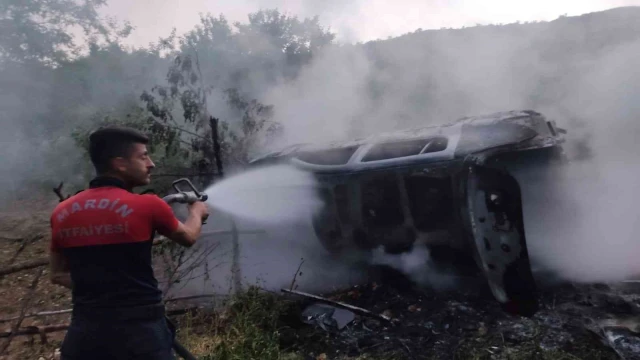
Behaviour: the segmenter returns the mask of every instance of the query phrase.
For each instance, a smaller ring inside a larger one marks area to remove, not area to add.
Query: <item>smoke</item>
[[[638,117],[640,110],[638,103],[640,72],[631,64],[639,59],[640,42],[634,41],[610,49],[599,57],[590,59],[581,76],[575,80],[573,87],[576,91],[569,93],[564,101],[565,111],[581,121],[582,128],[577,133],[587,133],[591,157],[583,160],[585,148],[581,145],[584,140],[574,135],[569,138],[568,155],[575,160],[570,165],[555,169],[547,169],[545,175],[533,174],[539,181],[535,193],[528,194],[531,208],[527,214],[530,218],[528,228],[534,236],[529,242],[530,250],[540,264],[556,271],[567,278],[578,281],[614,281],[640,275],[640,265],[635,258],[640,252],[638,236],[640,218],[636,209],[640,193],[636,185],[640,177],[640,164],[636,156],[639,152],[639,146],[636,139],[640,132]]]
[[[427,287],[431,287],[438,290],[446,290],[454,288],[458,284],[457,277],[450,271],[444,271],[435,267],[432,261],[431,255],[427,247],[423,245],[416,245],[408,252],[397,254],[392,254],[386,253],[382,247],[376,248],[373,252],[371,260],[371,265],[385,265],[393,268],[401,272],[410,278],[415,283],[421,286]]]
[[[286,125],[285,143],[318,142],[351,138],[383,131],[448,122],[460,117],[514,109],[534,109],[557,121],[559,126],[568,130],[567,141],[564,147],[570,162],[562,166],[544,166],[513,169],[522,186],[528,247],[535,266],[556,272],[561,277],[576,281],[614,281],[640,274],[640,266],[636,259],[640,251],[637,235],[640,226],[637,209],[640,147],[637,141],[640,129],[640,71],[635,64],[640,56],[640,38],[637,33],[640,8],[628,8],[571,18],[562,18],[552,22],[523,25],[474,27],[469,29],[419,32],[382,42],[372,42],[359,46],[334,47],[319,55],[294,83],[283,83],[263,95],[277,110],[278,119]],[[395,267],[414,274],[416,253],[392,260]]]

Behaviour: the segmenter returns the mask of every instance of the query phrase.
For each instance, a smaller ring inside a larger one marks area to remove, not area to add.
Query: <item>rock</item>
[[[316,360],[327,360],[327,355],[324,353],[321,354],[316,357]]]
[[[391,310],[388,309],[384,311],[381,315],[386,317],[392,319],[394,318],[393,313],[392,314]]]

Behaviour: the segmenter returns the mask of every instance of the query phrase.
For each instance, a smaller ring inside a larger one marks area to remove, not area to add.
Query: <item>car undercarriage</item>
[[[256,166],[276,162],[285,162],[315,174],[321,185],[320,195],[325,205],[322,211],[313,218],[313,227],[320,242],[330,253],[338,255],[353,252],[366,252],[382,246],[387,253],[395,254],[409,251],[419,244],[434,250],[447,248],[457,257],[473,259],[476,269],[484,275],[495,298],[507,311],[529,316],[537,310],[536,285],[532,274],[527,247],[520,182],[510,173],[512,169],[526,167],[528,162],[543,164],[562,160],[563,130],[539,113],[528,110],[503,112],[460,119],[451,124],[413,129],[345,142],[321,145],[299,144],[255,159],[252,164]]]

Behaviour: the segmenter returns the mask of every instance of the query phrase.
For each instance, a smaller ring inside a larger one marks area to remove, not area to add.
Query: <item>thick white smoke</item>
[[[640,72],[635,64],[640,60],[640,37],[634,34],[640,9],[630,8],[525,26],[479,27],[471,29],[421,32],[388,41],[332,49],[317,57],[296,82],[284,84],[267,92],[266,99],[277,108],[279,120],[285,123],[287,143],[336,140],[390,130],[452,121],[459,117],[515,109],[532,109],[542,112],[568,131],[565,149],[571,162],[559,168],[522,169],[515,174],[522,184],[529,249],[535,264],[557,272],[563,277],[579,281],[613,281],[640,274],[640,264],[636,259],[640,251],[638,213],[635,209],[638,197],[637,185],[640,175],[640,145],[636,140],[640,130]]]

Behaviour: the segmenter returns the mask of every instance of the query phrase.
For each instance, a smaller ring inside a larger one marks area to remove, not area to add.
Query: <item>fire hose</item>
[[[165,196],[163,199],[166,203],[171,204],[177,203],[184,204],[192,204],[198,201],[207,202],[208,196],[204,193],[198,191],[191,181],[185,178],[181,178],[173,182],[172,185],[176,193]],[[186,360],[197,360],[195,356],[188,351],[187,349],[174,339],[173,344],[173,348],[177,355]],[[167,316],[166,320],[173,333],[175,333],[175,325]],[[181,190],[179,186],[180,184],[184,184],[189,188],[187,191]],[[206,224],[206,217],[202,219],[202,224]]]

